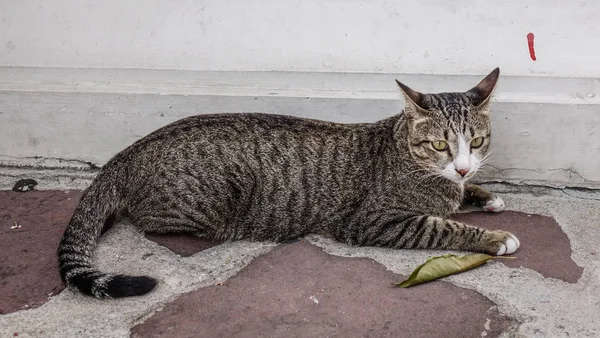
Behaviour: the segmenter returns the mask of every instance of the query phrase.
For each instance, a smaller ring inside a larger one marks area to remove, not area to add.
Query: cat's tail
[[[158,284],[157,280],[146,276],[132,276],[108,274],[99,271],[92,267],[92,256],[105,224],[112,220],[123,206],[124,202],[123,182],[126,178],[126,172],[120,165],[113,165],[109,162],[89,187],[85,191],[65,231],[58,249],[58,253],[61,277],[67,284],[77,287],[83,294],[99,298],[117,298],[142,295],[151,291]]]

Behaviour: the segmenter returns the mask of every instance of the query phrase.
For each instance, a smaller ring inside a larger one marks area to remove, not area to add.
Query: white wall
[[[432,92],[466,90],[496,66],[501,66],[502,75],[494,102],[494,160],[484,180],[543,185],[600,188],[600,26],[600,1],[521,1],[431,0],[425,1],[343,0],[223,0],[201,1],[167,0],[0,0],[0,188],[23,176],[43,178],[60,175],[59,184],[68,186],[71,178],[81,177],[81,169],[88,168],[87,162],[102,166],[113,154],[150,131],[176,119],[193,114],[213,112],[258,111],[296,115],[342,122],[372,121],[398,113],[403,104],[393,79],[398,77],[417,90]],[[534,32],[537,62],[530,59],[526,36]]]
[[[499,65],[507,75],[575,76],[600,77],[600,1],[529,0],[489,1],[467,0],[301,0],[102,0],[0,0],[0,65],[20,66],[193,69],[198,70],[261,70],[408,73],[425,74],[484,74]],[[526,36],[529,32],[534,32],[538,60],[534,62],[529,57]]]

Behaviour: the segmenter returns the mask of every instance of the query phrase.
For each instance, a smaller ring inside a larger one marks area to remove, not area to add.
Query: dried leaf
[[[417,267],[407,279],[399,283],[394,283],[395,286],[406,288],[412,286],[424,283],[433,280],[469,270],[479,266],[485,263],[489,260],[498,257],[480,253],[461,256],[450,254],[428,258],[426,262]],[[505,259],[509,257],[501,257]]]

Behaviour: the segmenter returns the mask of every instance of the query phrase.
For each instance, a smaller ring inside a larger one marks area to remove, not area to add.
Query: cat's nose
[[[457,172],[463,177],[470,171],[467,169],[456,169],[456,173]]]

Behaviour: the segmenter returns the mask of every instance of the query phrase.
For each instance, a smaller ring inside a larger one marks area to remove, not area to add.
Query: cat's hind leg
[[[161,234],[170,233],[182,233],[195,235],[199,233],[205,233],[209,231],[214,223],[223,220],[219,215],[215,215],[212,209],[207,205],[206,200],[201,199],[195,200],[188,199],[189,194],[182,197],[176,194],[175,190],[168,191],[162,190],[150,186],[142,188],[136,195],[136,199],[131,199],[127,208],[127,216],[134,225],[144,232]]]
[[[128,218],[142,231],[152,233],[184,233],[211,240],[224,240],[237,239],[244,233],[236,226],[235,218],[242,203],[239,202],[240,197],[232,192],[232,187],[227,181],[219,182],[203,182],[189,176],[181,175],[175,179],[168,181],[155,180],[152,184],[139,189],[129,203],[127,207]]]
[[[480,207],[487,212],[500,212],[505,210],[505,203],[501,198],[481,187],[476,185],[467,183],[465,186],[464,199],[464,204],[474,205]]]

